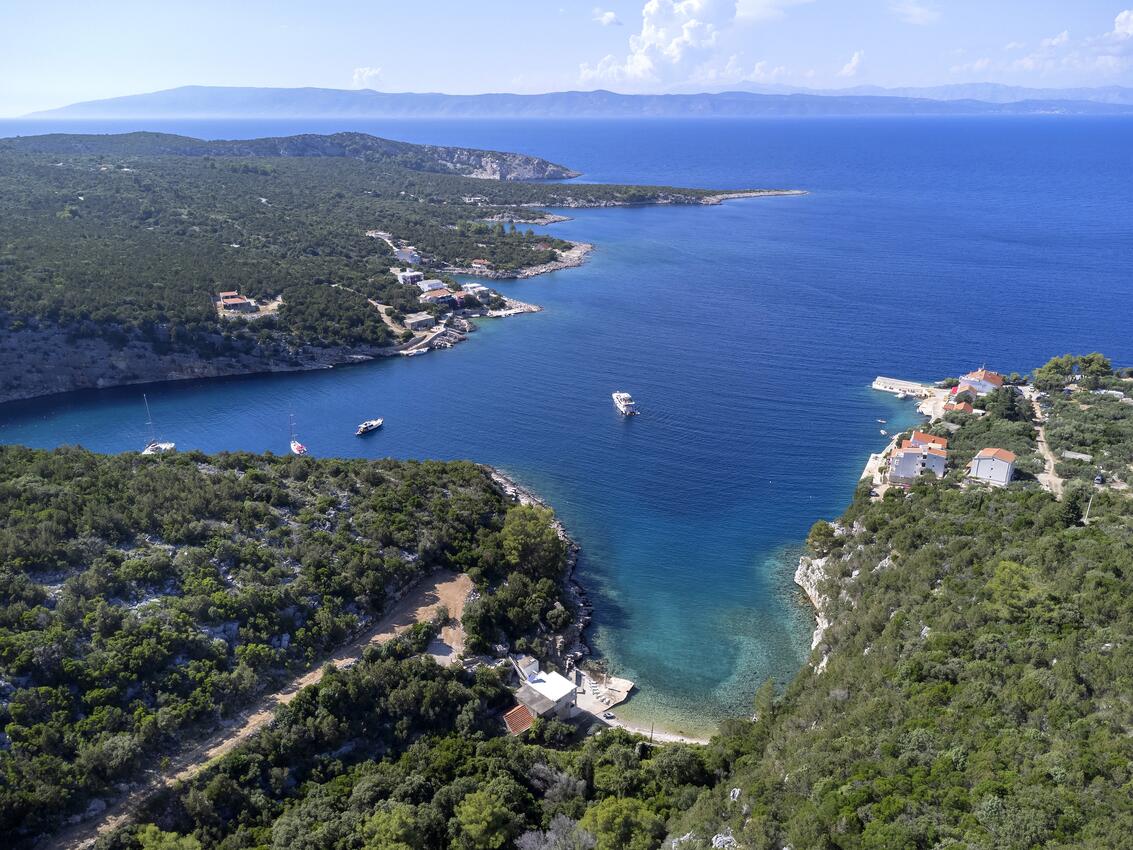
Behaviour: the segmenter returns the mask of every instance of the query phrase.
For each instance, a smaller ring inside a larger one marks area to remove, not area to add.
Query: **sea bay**
[[[642,691],[621,713],[640,722],[702,732],[722,716],[747,714],[754,689],[769,675],[784,683],[808,651],[811,614],[790,582],[798,547],[814,519],[835,517],[848,500],[866,457],[885,443],[876,419],[913,422],[912,407],[867,389],[875,374],[931,379],[979,366],[1025,371],[1058,352],[1103,349],[1119,364],[1133,363],[1128,323],[1133,292],[1133,120],[1111,118],[998,117],[733,121],[223,122],[149,125],[145,128],[227,138],[355,129],[410,141],[481,146],[537,154],[582,170],[586,180],[739,188],[802,188],[806,196],[732,201],[719,206],[579,210],[547,232],[597,245],[584,267],[497,286],[506,294],[545,306],[539,314],[489,322],[453,351],[318,372],[156,385],[145,388],[161,433],[184,449],[287,451],[289,411],[313,455],[467,458],[499,466],[549,499],[584,549],[579,574],[597,603],[595,642],[617,672],[636,680]],[[137,450],[147,439],[140,387],[125,387],[0,406],[0,440],[44,447],[76,443],[101,451]],[[122,125],[0,122],[0,134],[141,129]],[[616,415],[609,398],[615,388],[633,392],[644,414],[628,422]],[[369,416],[385,416],[385,429],[360,440],[352,427]]]

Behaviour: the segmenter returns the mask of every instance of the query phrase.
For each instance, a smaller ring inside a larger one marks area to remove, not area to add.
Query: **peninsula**
[[[492,291],[460,289],[447,276],[460,273],[499,279],[529,276],[581,263],[589,247],[533,232],[527,222],[556,220],[545,209],[653,204],[716,204],[728,198],[790,193],[786,190],[737,191],[537,182],[578,176],[568,167],[520,154],[395,142],[354,132],[218,142],[141,132],[106,136],[57,134],[0,139],[0,402],[80,389],[175,379],[326,367],[451,343],[470,327],[438,320],[520,312],[533,305],[509,304]],[[396,274],[401,268],[421,275],[413,282]]]

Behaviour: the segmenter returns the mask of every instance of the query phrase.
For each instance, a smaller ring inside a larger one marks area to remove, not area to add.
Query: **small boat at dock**
[[[629,393],[621,391],[615,391],[612,395],[613,402],[618,411],[625,416],[632,416],[637,415],[636,405],[632,397]]]
[[[358,425],[355,434],[357,436],[361,436],[375,430],[379,429],[383,425],[384,419],[379,418],[364,421]]]

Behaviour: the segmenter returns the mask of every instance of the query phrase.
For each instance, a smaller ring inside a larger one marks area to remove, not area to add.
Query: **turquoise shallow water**
[[[185,448],[287,451],[287,409],[295,409],[300,436],[316,455],[470,458],[500,466],[550,499],[584,549],[580,575],[596,599],[596,645],[642,690],[621,713],[636,720],[701,731],[723,716],[746,713],[760,680],[793,676],[809,646],[811,614],[790,582],[797,548],[813,520],[839,514],[869,453],[884,444],[876,418],[912,422],[912,407],[867,389],[875,374],[931,379],[979,365],[1024,370],[1059,352],[1103,349],[1121,363],[1133,362],[1128,325],[1133,284],[1133,120],[997,119],[644,122],[384,122],[354,126],[398,139],[522,150],[570,164],[592,179],[725,187],[776,186],[806,188],[809,196],[735,201],[716,207],[585,210],[549,231],[598,245],[585,267],[499,287],[547,309],[539,314],[486,323],[467,343],[449,352],[316,373],[157,385],[146,389],[163,434]],[[0,440],[45,446],[77,442],[102,452],[135,449],[146,441],[140,388],[123,388],[0,406]],[[345,129],[337,124],[295,122],[163,126],[159,129],[229,137]],[[644,414],[629,422],[615,415],[608,395],[616,388],[633,392]],[[351,436],[354,424],[375,414],[386,417],[386,428],[364,440]],[[0,135],[43,130],[0,122]]]

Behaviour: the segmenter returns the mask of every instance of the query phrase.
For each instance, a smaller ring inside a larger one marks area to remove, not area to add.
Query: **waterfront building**
[[[932,447],[944,450],[948,449],[949,441],[945,438],[936,436],[914,429],[909,440],[905,441],[904,445],[915,447]]]
[[[968,392],[976,397],[981,397],[1003,386],[1005,379],[999,374],[982,368],[961,376],[959,383],[952,391],[952,395],[957,398]]]
[[[471,283],[462,285],[462,291],[475,297],[482,302],[486,302],[493,293],[489,288],[481,284],[475,283]]]
[[[440,289],[424,292],[419,298],[420,302],[426,304],[442,304],[451,307],[455,306],[456,302],[455,294],[445,289]]]
[[[970,403],[964,402],[957,403],[953,402],[945,403],[942,409],[946,412],[960,412],[968,414],[975,414],[975,409]]]
[[[527,707],[532,714],[539,717],[556,717],[562,719],[569,718],[576,701],[576,686],[572,681],[555,672],[538,672],[527,677],[515,694],[518,703]]]
[[[968,478],[995,486],[1004,487],[1013,479],[1016,455],[1005,449],[988,447],[978,452],[969,465]]]
[[[922,474],[930,473],[939,478],[944,477],[947,459],[947,450],[932,444],[915,445],[909,440],[905,440],[900,448],[895,449],[890,460],[888,479],[890,483],[905,485],[910,484]]]
[[[436,323],[435,319],[431,314],[422,312],[407,315],[402,324],[408,329],[412,331],[426,330],[433,327]]]
[[[447,289],[445,285],[441,280],[435,279],[418,280],[417,285],[423,293],[424,292]]]

